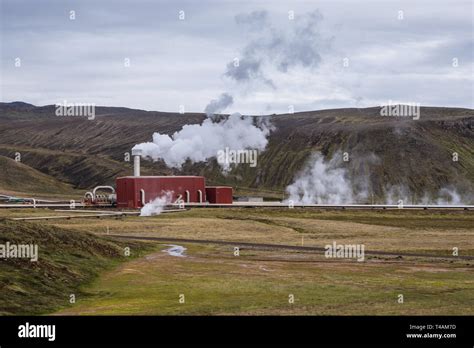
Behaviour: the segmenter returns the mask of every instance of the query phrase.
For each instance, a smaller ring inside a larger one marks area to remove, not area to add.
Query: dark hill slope
[[[56,194],[54,193],[71,194],[74,192],[71,186],[66,184],[51,176],[45,174],[22,163],[0,155],[0,190],[5,191],[18,191],[25,192],[48,193]]]
[[[9,245],[23,244],[38,244],[38,260],[33,262],[25,258],[0,258],[0,315],[31,315],[47,313],[68,305],[70,294],[75,294],[77,299],[84,295],[80,288],[95,278],[101,270],[110,268],[130,258],[124,256],[124,246],[130,247],[133,251],[133,255],[137,256],[148,247],[143,244],[132,242],[122,243],[87,233],[75,231],[71,231],[48,225],[12,221],[0,218],[0,244],[5,245],[8,241]]]
[[[257,168],[241,166],[226,176],[222,175],[216,163],[186,164],[180,174],[205,174],[210,182],[231,184],[239,188],[251,187],[282,192],[305,163],[311,153],[317,150],[328,157],[339,151],[350,153],[350,161],[345,165],[352,176],[367,179],[374,195],[382,197],[385,185],[405,185],[416,194],[435,191],[448,185],[456,185],[468,190],[474,181],[474,111],[469,109],[422,107],[420,120],[403,117],[381,117],[379,107],[362,109],[340,109],[271,116],[275,129],[269,139],[268,149],[259,156]],[[77,117],[55,117],[53,106],[35,107],[0,104],[0,155],[12,157],[16,151],[22,152],[23,163],[80,188],[88,188],[97,184],[111,184],[116,176],[131,173],[131,164],[124,161],[124,154],[135,144],[150,140],[154,131],[171,134],[186,124],[203,122],[205,115],[152,112],[122,108],[96,107],[96,120]],[[173,172],[162,164],[143,161],[144,174],[169,174]],[[459,162],[452,162],[453,151],[459,153]]]

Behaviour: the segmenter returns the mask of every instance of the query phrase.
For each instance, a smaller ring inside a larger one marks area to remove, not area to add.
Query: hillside
[[[89,233],[65,230],[57,227],[39,224],[10,221],[5,219],[0,219],[0,244],[38,244],[38,261],[34,262],[24,258],[14,258],[0,259],[0,315],[26,315],[46,313],[68,305],[69,295],[74,293],[78,299],[82,294],[80,287],[92,281],[101,270],[107,269],[126,259],[123,255],[123,249],[125,245],[136,251],[143,249],[143,244],[131,242],[124,243],[112,241]]]
[[[380,107],[361,109],[338,109],[269,116],[276,129],[271,133],[266,151],[260,154],[257,168],[241,166],[224,177],[215,161],[209,163],[185,164],[181,171],[168,169],[164,164],[143,161],[143,174],[196,174],[205,175],[211,183],[230,184],[242,191],[255,190],[270,191],[280,198],[286,188],[305,164],[311,153],[318,151],[331,158],[337,152],[349,152],[351,160],[344,164],[350,176],[370,187],[370,192],[376,199],[385,196],[387,186],[403,186],[415,195],[421,196],[427,192],[435,192],[444,187],[454,186],[461,190],[470,191],[474,182],[474,111],[469,109],[422,107],[420,120],[401,117],[380,117]],[[116,176],[132,173],[131,162],[124,162],[124,153],[129,151],[135,144],[151,140],[153,132],[172,134],[186,124],[201,123],[205,116],[201,114],[179,114],[97,106],[95,120],[78,117],[55,117],[53,106],[36,107],[26,103],[0,103],[0,155],[12,158],[17,151],[21,153],[23,163],[76,188],[86,189],[98,184],[112,184]],[[459,153],[459,162],[452,162],[453,151]]]
[[[71,185],[66,184],[51,176],[45,174],[20,162],[17,162],[13,159],[2,156],[0,156],[0,184],[0,190],[3,192],[34,192],[40,194],[44,194],[48,195],[53,194],[68,194],[70,195],[75,193]]]

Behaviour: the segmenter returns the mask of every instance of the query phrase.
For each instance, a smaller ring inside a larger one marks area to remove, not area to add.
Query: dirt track
[[[145,240],[163,242],[190,243],[199,244],[208,244],[227,245],[240,248],[244,247],[253,249],[270,250],[282,250],[311,251],[324,252],[325,248],[321,247],[299,246],[291,245],[269,244],[252,243],[235,241],[203,240],[159,237],[150,237],[127,235],[118,235],[115,234],[107,236],[128,239]],[[467,260],[474,260],[474,256],[463,256],[439,255],[416,253],[399,253],[379,251],[364,250],[365,254],[398,257],[400,256],[405,257],[418,257],[444,259]]]

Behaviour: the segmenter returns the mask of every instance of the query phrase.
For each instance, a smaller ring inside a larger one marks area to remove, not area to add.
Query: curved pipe
[[[94,201],[96,197],[96,191],[100,189],[108,189],[112,191],[112,194],[115,194],[115,189],[111,186],[98,186],[94,188],[92,192],[93,197]]]
[[[32,201],[34,209],[35,207],[36,209],[36,199],[34,198],[24,198],[24,200],[28,200]]]

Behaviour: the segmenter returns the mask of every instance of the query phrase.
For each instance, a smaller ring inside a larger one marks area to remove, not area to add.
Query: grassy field
[[[431,253],[442,255],[450,255],[454,247],[458,248],[461,255],[474,255],[474,213],[459,211],[444,212],[422,211],[331,211],[308,209],[256,209],[234,208],[232,209],[193,209],[185,212],[164,214],[156,217],[127,217],[119,219],[87,219],[53,220],[44,223],[70,229],[100,234],[104,233],[148,236],[233,241],[282,244],[314,246],[323,246],[332,242],[364,244],[367,250]],[[0,210],[0,214],[12,216],[66,214],[61,212],[38,210],[9,210],[8,212]]]
[[[0,218],[0,244],[32,244],[38,246],[38,260],[33,262],[25,258],[0,258],[0,315],[15,315],[44,314],[56,310],[69,304],[70,295],[74,294],[78,300],[83,294],[81,287],[88,284],[105,270],[114,268],[122,262],[139,255],[147,249],[147,245],[137,242],[127,242],[117,241],[87,233],[68,230],[53,226],[31,223],[26,223],[10,221]],[[124,249],[127,245],[133,252],[129,258],[125,256]]]
[[[421,260],[369,259],[366,263],[329,261],[320,256],[265,251],[243,250],[239,256],[234,256],[232,248],[187,245],[187,258],[169,256],[160,250],[143,258],[127,263],[104,275],[88,288],[88,298],[80,301],[74,306],[59,312],[58,314],[81,315],[111,314],[175,315],[338,315],[426,314],[472,314],[474,310],[474,270],[471,265],[461,262],[435,264]],[[398,303],[398,294],[404,295],[404,304]],[[179,303],[180,295],[184,295],[184,303]],[[289,303],[290,295],[294,295],[294,303]]]
[[[330,211],[306,209],[240,209],[197,209],[145,218],[139,217],[57,220],[44,221],[39,225],[64,229],[73,234],[87,231],[99,235],[113,234],[297,245],[322,247],[335,241],[340,244],[365,244],[366,255],[365,262],[343,259],[326,259],[321,252],[303,252],[276,250],[241,249],[240,256],[234,256],[232,246],[209,244],[184,244],[186,257],[174,257],[162,251],[167,248],[163,243],[150,243],[154,248],[148,254],[101,272],[93,282],[84,283],[80,288],[83,294],[76,304],[65,307],[55,314],[141,314],[148,315],[171,314],[223,314],[261,315],[266,314],[310,315],[400,314],[455,314],[464,315],[474,313],[474,261],[424,257],[370,256],[369,251],[411,252],[424,254],[451,255],[453,246],[459,248],[459,255],[474,256],[474,212],[399,211]],[[0,210],[0,215],[11,217],[65,214],[44,209],[12,210]],[[295,303],[289,303],[289,294],[294,294]],[[404,295],[404,303],[398,303],[399,294]],[[185,295],[185,303],[178,302],[181,294]],[[121,240],[121,246],[134,242]]]

